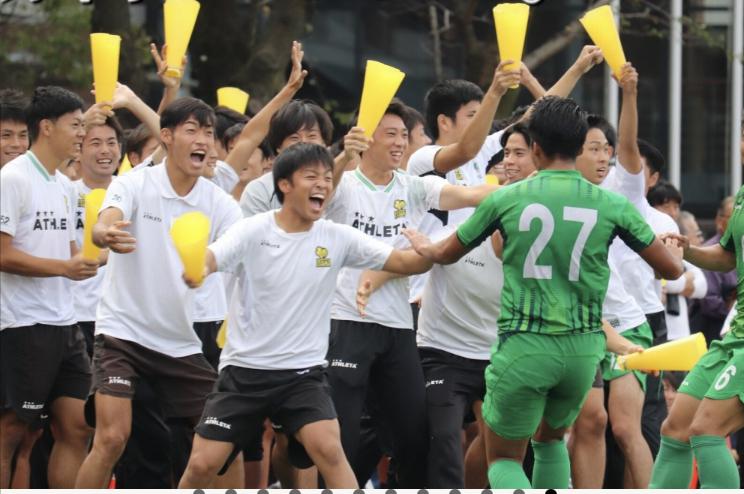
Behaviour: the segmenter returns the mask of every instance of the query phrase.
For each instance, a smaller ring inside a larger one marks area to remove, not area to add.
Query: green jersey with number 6
[[[542,170],[537,176],[503,188],[489,195],[466,222],[459,227],[457,234],[462,244],[469,248],[475,247],[496,230],[500,231],[504,243],[503,258],[504,280],[498,332],[526,331],[554,335],[601,331],[602,308],[610,273],[607,261],[609,245],[616,235],[637,252],[649,246],[655,239],[654,233],[631,203],[621,196],[591,184],[574,171]]]
[[[744,338],[744,187],[739,189],[735,198],[734,209],[726,230],[723,235],[720,241],[720,245],[728,251],[735,253],[736,259],[737,283],[737,313],[731,325],[731,332],[738,338]]]

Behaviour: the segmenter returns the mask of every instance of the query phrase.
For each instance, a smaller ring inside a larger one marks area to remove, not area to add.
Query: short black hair
[[[245,124],[250,119],[245,115],[240,113],[230,108],[223,106],[218,106],[214,108],[215,116],[215,121],[214,128],[216,137],[226,148],[224,137],[226,131],[235,125],[241,123]]]
[[[650,205],[653,207],[664,204],[670,201],[675,202],[681,205],[682,203],[682,198],[681,194],[670,182],[664,181],[659,181],[656,185],[649,190],[647,194],[647,199]]]
[[[289,136],[304,128],[310,128],[317,124],[322,138],[326,145],[330,145],[332,141],[333,129],[333,124],[327,112],[315,103],[308,100],[293,100],[283,107],[272,117],[268,134],[267,139],[273,151],[277,152],[283,141]]]
[[[225,131],[220,139],[223,146],[226,151],[228,148],[228,144],[234,139],[240,135],[246,123],[240,122],[231,126]]]
[[[298,143],[283,151],[276,159],[273,166],[273,178],[275,194],[279,202],[283,204],[284,196],[278,185],[280,180],[287,179],[291,181],[292,175],[298,170],[306,166],[320,164],[329,170],[333,170],[334,162],[333,158],[328,150],[323,146],[312,143]]]
[[[13,89],[2,89],[0,92],[0,121],[8,121],[26,124],[25,108],[28,104],[25,97],[20,91]]]
[[[576,102],[570,99],[551,96],[542,98],[535,103],[528,124],[529,131],[533,141],[539,145],[545,155],[549,158],[557,157],[574,160],[581,151],[585,140],[588,129],[586,114]]]
[[[457,112],[461,107],[473,101],[480,102],[483,98],[483,92],[476,84],[464,80],[456,79],[439,82],[429,89],[425,96],[425,111],[424,111],[427,130],[435,141],[439,138],[439,132],[437,119],[440,114],[448,117],[454,120]]]
[[[426,124],[423,115],[419,111],[412,107],[406,105],[407,118],[404,122],[409,131],[412,132],[415,127],[420,124],[426,127]]]
[[[665,159],[662,153],[657,148],[647,141],[639,138],[637,141],[639,151],[642,157],[645,158],[646,164],[650,169],[651,173],[657,173],[661,176],[663,176],[665,168]]]
[[[210,126],[214,127],[215,123],[215,114],[213,109],[203,101],[199,99],[191,97],[184,97],[175,100],[165,107],[161,115],[160,124],[161,129],[174,129],[185,122],[191,117],[195,118],[201,127]]]
[[[126,143],[125,147],[127,153],[133,152],[141,156],[146,143],[149,139],[154,137],[146,125],[142,123],[133,129],[129,130],[126,134]]]
[[[589,129],[596,128],[603,132],[610,146],[614,148],[616,147],[617,137],[616,131],[609,121],[602,116],[597,114],[589,114],[587,117],[587,121]]]
[[[400,117],[403,122],[406,129],[410,132],[415,124],[414,125],[412,121],[410,115],[409,107],[397,98],[393,98],[388,106],[385,111],[383,115],[394,115]]]
[[[507,128],[503,133],[500,139],[501,146],[504,148],[509,138],[513,134],[518,134],[522,135],[529,149],[532,143],[532,140],[530,135],[528,126],[523,122],[519,122]]]
[[[47,119],[54,120],[68,113],[83,109],[84,104],[81,98],[73,92],[58,86],[43,86],[35,89],[30,103],[25,111],[26,123],[28,128],[30,143],[34,143],[39,135],[39,125],[41,121]]]

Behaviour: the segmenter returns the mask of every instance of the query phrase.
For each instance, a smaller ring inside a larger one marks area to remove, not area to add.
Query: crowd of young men
[[[742,192],[730,205],[728,226],[720,229],[720,242],[706,247],[681,234],[663,207],[676,197],[662,186],[646,196],[659,177],[663,156],[638,137],[637,72],[628,62],[617,82],[623,94],[618,132],[601,116],[588,114],[568,97],[582,75],[604,60],[598,47],[585,46],[574,65],[546,91],[527,69],[506,70],[508,60],[500,63],[486,92],[462,79],[440,82],[426,93],[424,115],[394,99],[369,139],[355,124],[336,145],[330,116],[314,102],[293,99],[305,80],[302,45],[292,44],[292,71],[285,86],[252,118],[187,97],[177,98],[179,80],[166,76],[161,54],[151,48],[165,92],[157,113],[121,83],[111,101],[85,108],[80,97],[60,87],[38,87],[27,104],[13,91],[0,92],[2,146],[0,150],[1,392],[0,488],[29,486],[42,469],[45,485],[54,488],[103,488],[115,474],[118,487],[267,487],[270,467],[282,487],[354,487],[366,483],[383,457],[391,457],[387,486],[446,488],[688,487],[695,457],[702,487],[738,487],[738,472],[724,438],[744,425],[744,315],[735,317],[726,338],[718,340],[682,384],[668,417],[657,377],[618,369],[615,358],[667,340],[668,297],[695,293],[694,270],[737,271],[736,297],[744,297]],[[211,219],[204,279],[187,277],[168,231],[176,217],[197,210]],[[103,250],[96,260],[81,257],[87,192],[107,189],[91,238]],[[495,126],[494,118],[503,94],[517,83],[527,88],[537,102]],[[125,139],[114,112],[126,107],[142,122]],[[497,160],[507,184],[487,183]],[[604,457],[607,423],[618,452]],[[135,170],[115,177],[125,151]],[[80,178],[71,182],[65,174],[72,159]]]

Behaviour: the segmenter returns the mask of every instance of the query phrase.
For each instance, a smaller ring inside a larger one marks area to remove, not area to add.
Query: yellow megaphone
[[[368,60],[366,65],[364,82],[361,99],[357,126],[362,128],[367,137],[371,137],[376,129],[386,110],[405,77],[405,73],[396,68],[376,61]]]
[[[217,98],[218,106],[223,106],[231,109],[239,113],[244,114],[248,104],[250,94],[236,87],[222,87],[217,89]]]
[[[493,9],[493,14],[499,51],[500,60],[512,60],[515,62],[504,67],[504,70],[519,70],[521,63],[529,15],[529,6],[522,3],[505,3],[497,5]],[[513,88],[519,88],[518,84],[510,87]]]
[[[101,249],[94,244],[92,240],[92,231],[93,227],[97,221],[99,211],[103,203],[106,193],[106,189],[92,189],[85,197],[85,220],[83,232],[83,236],[82,255],[84,259],[93,260],[97,260]]]
[[[183,58],[186,53],[200,7],[199,1],[194,0],[166,0],[164,4],[164,26],[165,42],[167,46],[166,58],[167,68],[165,75],[173,77],[181,77],[183,68],[182,63]]]
[[[705,338],[702,333],[697,333],[688,337],[666,343],[647,349],[642,352],[618,357],[617,363],[620,368],[626,370],[684,371],[690,371],[707,350]]]
[[[605,5],[586,12],[579,20],[596,46],[600,48],[604,57],[611,69],[614,75],[619,79],[621,74],[622,67],[626,62],[625,56],[611,7],[609,5]]]
[[[121,36],[104,33],[91,33],[90,37],[92,60],[93,74],[93,78],[95,86],[95,102],[112,101],[118,78],[118,73]]]
[[[202,213],[197,211],[193,211],[184,214],[174,220],[170,230],[171,236],[183,264],[186,276],[197,282],[201,281],[203,277],[206,259],[206,252],[210,229],[210,219]]]

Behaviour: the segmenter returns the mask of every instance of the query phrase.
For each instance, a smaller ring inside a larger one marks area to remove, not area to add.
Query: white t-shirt
[[[72,284],[72,291],[76,317],[78,321],[95,321],[97,306],[101,295],[102,287],[106,266],[99,267],[97,276],[80,281],[74,281]],[[76,236],[76,241],[79,248],[82,248],[85,216],[85,195],[92,191],[81,179],[72,183],[75,189],[75,197],[74,208],[75,214],[74,225]]]
[[[248,183],[242,193],[239,203],[244,217],[249,217],[259,213],[281,208],[281,204],[274,193],[273,173],[269,172]]]
[[[680,279],[667,281],[666,285],[667,297],[671,295],[677,295],[679,298],[679,315],[674,315],[665,310],[665,315],[667,327],[667,339],[671,341],[685,337],[690,335],[687,298],[679,294],[684,290],[686,283],[686,279],[683,275]],[[683,260],[685,271],[693,273],[693,292],[689,298],[698,299],[704,297],[707,292],[707,281],[702,271],[697,267]]]
[[[232,194],[232,192],[239,182],[239,177],[232,167],[227,163],[217,159],[214,177],[211,178],[212,181],[228,194]]]
[[[439,349],[468,359],[485,360],[490,359],[490,348],[496,339],[498,332],[497,320],[500,312],[503,277],[502,261],[496,256],[490,237],[454,264],[448,265],[435,264],[431,270],[423,293],[421,309],[419,314],[417,338],[418,346]],[[456,231],[452,225],[447,225],[433,240],[437,241]]]
[[[475,186],[484,184],[488,164],[492,157],[502,149],[500,141],[504,131],[502,130],[490,135],[486,138],[482,147],[474,159],[456,169],[446,173],[444,178],[452,185]],[[436,235],[441,228],[450,224],[459,224],[472,215],[474,208],[464,208],[462,209],[448,212],[435,210],[426,215],[418,226],[418,230],[428,236]],[[443,146],[433,144],[422,147],[411,155],[407,168],[409,174],[420,176],[435,174],[434,161],[436,155]],[[429,272],[411,277],[410,302],[419,297],[422,294]]]
[[[623,243],[616,240],[619,249],[618,258],[618,267],[623,276],[623,282],[627,292],[633,296],[646,315],[660,312],[664,310],[660,297],[661,289],[661,281],[656,279],[654,271],[642,258]],[[645,206],[641,212],[651,228],[657,235],[670,232],[679,233],[678,226],[670,216],[650,206],[644,197]]]
[[[391,182],[384,186],[377,186],[364,176],[360,169],[344,173],[326,210],[326,218],[338,223],[350,225],[366,235],[373,237],[397,248],[408,248],[410,244],[401,233],[404,228],[418,225],[428,209],[438,209],[441,191],[447,182],[436,176],[418,177],[398,172],[394,173]],[[333,319],[371,322],[394,328],[413,329],[413,323],[411,311],[408,301],[409,287],[407,278],[399,278],[388,281],[370,297],[366,310],[367,315],[364,319],[359,315],[356,304],[356,294],[361,270],[348,268],[341,271],[331,310]]]
[[[623,278],[617,264],[619,252],[617,244],[613,243],[610,248],[608,256],[608,264],[610,268],[610,275],[605,299],[603,305],[603,318],[607,320],[616,331],[620,333],[639,326],[646,321],[645,313],[632,296],[626,290],[623,282]],[[619,163],[612,167],[600,186],[607,189],[625,196],[638,209],[644,207],[644,199],[645,179],[643,173],[633,174],[627,172],[623,166]],[[616,240],[618,244],[623,242]]]
[[[169,233],[173,220],[190,211],[200,211],[210,218],[211,226],[209,240],[213,241],[240,218],[239,208],[233,199],[208,180],[199,178],[187,196],[181,197],[172,189],[165,165],[147,168],[137,173],[129,173],[119,178],[109,186],[101,211],[113,206],[122,211],[124,219],[132,222],[128,229],[137,240],[137,248],[126,255],[111,252],[104,280],[103,293],[97,312],[96,333],[135,342],[152,350],[175,357],[181,357],[201,352],[201,343],[193,330],[194,296],[182,280],[183,267]]]
[[[250,368],[275,370],[302,369],[324,364],[329,343],[331,299],[339,272],[346,266],[354,268],[382,269],[392,251],[392,247],[369,237],[348,226],[321,219],[315,222],[309,232],[287,233],[278,226],[275,219],[276,211],[269,211],[242,220],[208,248],[214,253],[219,270],[232,271],[237,276],[237,286],[233,292],[228,319],[227,341],[220,358],[220,369],[230,365]]]
[[[71,258],[70,243],[74,241],[74,231],[72,209],[72,189],[69,179],[58,171],[50,175],[32,152],[28,151],[9,162],[0,171],[0,231],[13,237],[12,244],[17,249],[35,257],[66,260]],[[21,327],[39,324],[62,326],[70,325],[76,322],[72,300],[70,294],[71,280],[63,277],[35,277],[18,275],[2,272],[0,276],[0,330],[12,327]]]

